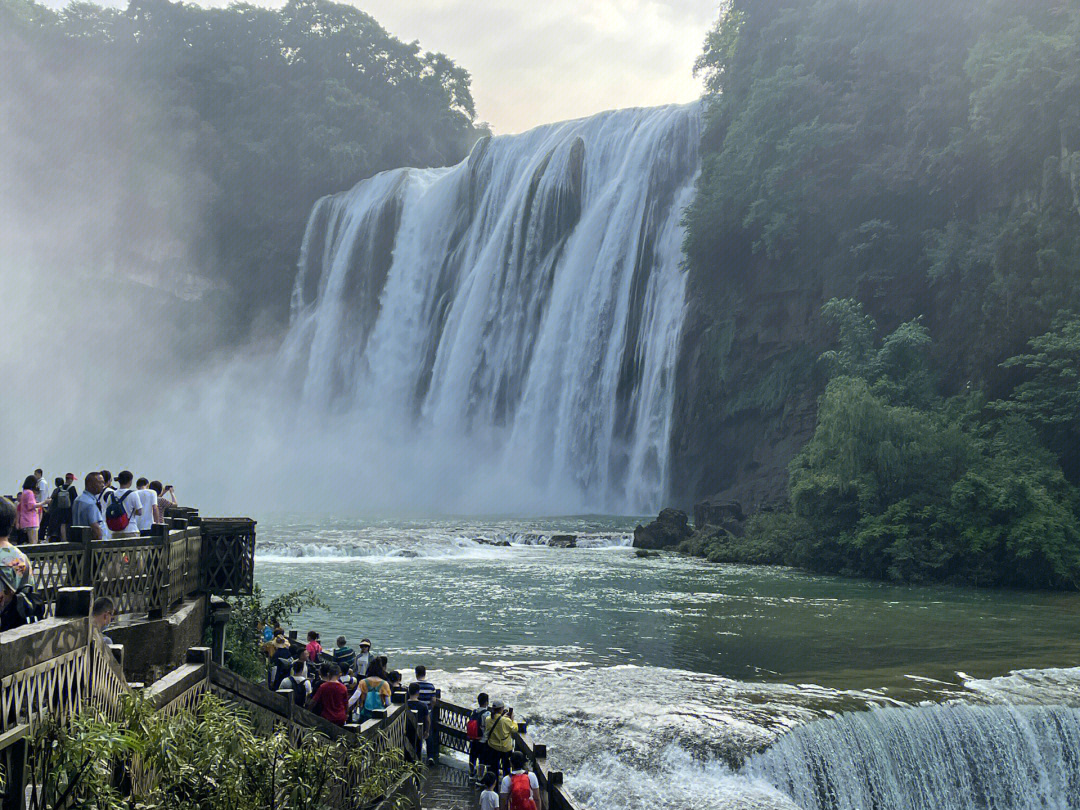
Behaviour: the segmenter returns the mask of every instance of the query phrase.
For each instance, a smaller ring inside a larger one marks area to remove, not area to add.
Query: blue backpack
[[[374,712],[384,710],[385,706],[382,699],[380,691],[385,681],[378,679],[378,683],[373,686],[368,679],[363,682],[367,684],[367,692],[365,696],[363,704],[360,709],[358,716],[359,721],[362,722],[370,719],[374,716]]]

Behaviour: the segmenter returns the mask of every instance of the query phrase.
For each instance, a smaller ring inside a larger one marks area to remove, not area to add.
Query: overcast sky
[[[354,0],[354,4],[371,14],[393,34],[406,41],[418,40],[425,50],[442,51],[470,71],[479,118],[491,124],[497,133],[518,132],[540,124],[588,115],[607,109],[691,101],[700,95],[701,85],[691,73],[708,29],[718,16],[721,0]],[[125,7],[128,0],[96,0],[103,5]],[[230,0],[196,0],[204,5],[225,6]],[[279,6],[282,0],[253,0],[260,5]],[[48,6],[63,7],[68,0],[44,0]]]
[[[692,76],[692,64],[700,52],[707,31],[719,13],[720,0],[365,0],[357,4],[381,22],[390,32],[407,41],[418,40],[424,49],[443,51],[471,72],[479,117],[500,133],[518,132],[543,123],[589,115],[606,109],[692,101],[700,95],[701,83]]]

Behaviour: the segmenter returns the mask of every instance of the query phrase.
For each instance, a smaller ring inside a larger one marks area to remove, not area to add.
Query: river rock
[[[549,547],[556,548],[577,548],[577,538],[575,535],[561,534],[551,536],[548,543]]]
[[[722,528],[736,537],[741,537],[744,533],[744,526],[746,517],[740,502],[733,500],[727,500],[709,499],[696,504],[694,508],[694,528],[700,531],[710,526]]]
[[[473,541],[480,544],[497,547],[508,547],[512,544],[507,540],[497,540],[478,537],[474,537]]]
[[[653,550],[670,548],[689,538],[693,533],[689,526],[689,519],[686,513],[672,508],[667,508],[661,511],[657,519],[646,526],[639,525],[635,528],[633,546],[636,548]]]

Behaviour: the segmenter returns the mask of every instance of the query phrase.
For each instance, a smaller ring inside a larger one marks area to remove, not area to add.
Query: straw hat
[[[282,635],[277,635],[273,640],[273,644],[275,648],[288,648],[290,645],[288,640]]]

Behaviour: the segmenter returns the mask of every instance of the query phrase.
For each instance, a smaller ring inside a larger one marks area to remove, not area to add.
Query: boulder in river
[[[512,544],[507,540],[498,540],[476,537],[472,541],[481,544],[498,547],[508,547]]]
[[[689,525],[689,519],[686,513],[672,508],[667,508],[661,511],[657,519],[646,526],[639,525],[635,528],[633,546],[637,548],[654,550],[670,548],[689,538],[693,533]]]
[[[562,534],[551,536],[548,543],[549,547],[556,548],[577,548],[577,539],[576,535]]]

